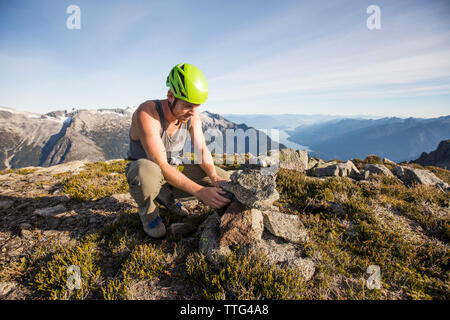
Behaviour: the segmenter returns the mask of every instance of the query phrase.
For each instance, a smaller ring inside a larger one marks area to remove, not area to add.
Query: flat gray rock
[[[202,231],[199,242],[199,248],[200,252],[204,254],[207,259],[211,262],[215,264],[219,262],[225,256],[232,251],[227,247],[220,247],[220,227],[219,229],[220,222],[220,217],[216,212],[207,218],[199,227]]]
[[[365,166],[365,170],[370,172],[372,174],[380,174],[392,177],[393,176],[394,176],[390,170],[384,166],[379,164],[366,164]]]
[[[36,209],[34,212],[34,214],[41,216],[47,217],[50,216],[54,216],[59,213],[66,211],[66,209],[64,205],[60,204],[55,206],[40,209]]]
[[[271,210],[267,210],[261,211],[264,219],[264,226],[269,232],[275,236],[280,237],[290,242],[301,244],[305,243],[309,240],[308,233],[302,222],[300,221],[300,217],[296,215],[285,214],[278,211],[278,210],[273,209]]]
[[[315,273],[315,264],[312,259],[308,257],[304,257],[304,254],[302,246],[292,243],[287,242],[270,234],[269,232],[265,231],[262,236],[261,240],[255,243],[242,247],[241,252],[263,254],[267,257],[269,263],[281,268],[287,268],[294,269],[300,272],[305,281],[309,281]]]
[[[444,191],[450,191],[450,186],[446,183],[440,179],[431,172],[427,170],[413,168],[405,166],[397,166],[391,171],[395,175],[407,185],[412,185],[415,183],[434,186]]]
[[[306,150],[295,150],[288,148],[284,149],[280,149],[279,154],[280,168],[284,168],[301,172],[305,172],[308,168],[308,164],[309,160],[308,154]]]
[[[272,206],[273,202],[279,199],[279,194],[276,188],[275,175],[269,174],[262,174],[259,169],[250,169],[246,168],[246,169],[236,171],[231,176],[231,181],[227,182],[221,184],[222,188],[234,194],[238,201],[239,201],[243,204],[253,208],[267,208]]]

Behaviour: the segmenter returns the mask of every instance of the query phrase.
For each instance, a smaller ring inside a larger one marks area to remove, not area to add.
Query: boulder
[[[197,229],[190,223],[171,223],[173,224],[169,225],[168,229],[172,235],[183,237],[195,231]]]
[[[48,217],[52,217],[59,213],[66,211],[66,209],[64,205],[60,204],[55,206],[40,209],[36,209],[34,212],[34,214],[41,216]]]
[[[14,200],[10,199],[4,199],[0,200],[0,210],[8,209],[13,206],[14,202]]]
[[[137,205],[135,201],[132,197],[130,193],[124,193],[122,194],[114,194],[110,196],[111,199],[116,201],[119,203],[127,203],[131,205],[136,206]]]
[[[204,254],[207,259],[211,262],[215,264],[221,261],[223,257],[232,252],[231,251],[228,246],[220,246],[220,217],[216,212],[207,218],[198,228],[202,231],[199,242],[199,251]]]
[[[305,172],[308,168],[308,164],[309,158],[306,150],[299,150],[295,151],[295,150],[288,148],[280,149],[279,154],[279,159],[280,163],[279,164],[280,168],[282,168],[299,171],[300,172]]]
[[[274,174],[262,174],[259,169],[244,168],[243,170],[236,170],[231,176],[231,181],[228,181],[221,184],[221,187],[227,191],[233,193],[237,200],[243,204],[253,208],[259,208],[259,209],[271,207],[274,202],[279,199],[279,194],[276,188],[276,178]]]
[[[382,161],[384,164],[396,165],[396,163],[387,158],[383,158]]]
[[[323,166],[326,162],[324,160],[316,158],[310,158],[308,162],[307,169],[308,170],[317,167]]]
[[[265,254],[269,264],[276,265],[277,267],[294,269],[300,272],[305,281],[310,280],[314,274],[315,270],[315,264],[312,259],[304,256],[303,248],[300,245],[287,242],[274,236],[265,230],[260,241],[240,248],[241,252],[247,253]]]
[[[360,181],[362,180],[366,180],[368,179],[370,175],[370,171],[366,170],[361,170],[359,176],[355,179]]]
[[[444,191],[450,191],[450,186],[446,183],[427,170],[413,168],[405,166],[397,166],[391,171],[395,175],[407,185],[411,186],[415,183],[434,186]]]
[[[365,166],[365,170],[368,171],[372,174],[380,174],[388,176],[394,176],[391,171],[384,166],[379,164],[366,164]]]
[[[321,166],[319,165],[310,169],[308,173],[313,176],[319,177],[336,176],[345,177],[349,177],[355,179],[360,179],[360,173],[352,161],[348,160],[347,162],[343,163],[336,163],[330,162],[326,163]]]
[[[300,220],[300,217],[296,215],[285,214],[278,211],[277,207],[273,207],[272,210],[267,210],[261,211],[264,219],[264,227],[273,235],[294,243],[303,244],[308,241],[308,233],[306,229]]]
[[[17,284],[14,282],[9,281],[7,282],[0,282],[0,299],[3,299],[16,288]]]
[[[263,168],[272,167],[279,167],[279,159],[276,158],[279,156],[279,153],[273,151],[271,155],[263,155],[265,154],[259,155],[256,159],[256,164],[261,167]]]
[[[262,214],[259,210],[251,208],[247,208],[237,201],[233,201],[229,206],[221,218],[220,225],[220,237],[219,242],[220,246],[230,246],[248,244],[260,240],[264,227]]]

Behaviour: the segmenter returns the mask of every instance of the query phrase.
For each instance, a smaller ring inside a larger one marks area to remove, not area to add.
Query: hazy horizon
[[[229,115],[248,116],[268,116],[272,115],[279,116],[285,115],[286,116],[292,115],[299,116],[316,116],[327,117],[325,116],[334,117],[360,117],[373,119],[380,118],[392,117],[403,118],[422,118],[426,119],[444,117],[450,115],[450,113],[446,114],[439,115],[433,116],[410,116],[386,115],[364,114],[326,114],[314,113],[310,114],[306,113],[246,113],[222,113],[215,111],[206,110],[202,110],[199,112],[207,111],[211,113],[219,114],[225,117]],[[38,112],[26,110],[18,109],[14,108],[10,106],[0,105],[0,108],[10,109],[15,110],[21,112],[28,112],[43,115],[51,112],[62,111],[68,111],[72,110],[72,107],[68,108],[64,108],[54,109],[48,111],[42,112]],[[110,109],[124,109],[128,107],[135,108],[138,106],[133,106],[102,107],[97,108],[93,107],[74,108],[80,110],[87,110]]]

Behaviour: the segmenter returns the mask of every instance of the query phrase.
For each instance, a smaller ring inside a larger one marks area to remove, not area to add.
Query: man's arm
[[[214,162],[210,152],[206,145],[204,135],[202,129],[202,125],[200,115],[196,112],[191,119],[191,127],[190,129],[191,139],[194,143],[194,150],[198,150],[199,155],[197,156],[201,157],[201,161],[200,166],[210,179],[213,185],[217,187],[219,182],[225,180],[218,176],[216,172]]]

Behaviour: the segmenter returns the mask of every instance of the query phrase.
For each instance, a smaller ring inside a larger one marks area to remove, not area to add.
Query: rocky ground
[[[114,194],[99,200],[82,202],[75,201],[66,195],[60,195],[60,178],[49,178],[48,173],[24,174],[11,173],[4,175],[0,175],[0,187],[2,191],[0,197],[0,263],[2,267],[2,276],[12,280],[0,282],[0,297],[4,299],[30,299],[39,298],[35,291],[28,285],[26,274],[21,274],[20,267],[16,268],[38,248],[53,247],[60,244],[65,245],[72,245],[85,236],[107,225],[116,222],[119,216],[125,212],[135,213],[136,203],[128,193]],[[134,299],[190,299],[194,298],[192,291],[186,288],[182,281],[172,281],[176,278],[154,278],[133,283],[130,289],[130,296]],[[200,212],[199,204],[184,203],[191,211]],[[166,209],[161,205],[161,212]]]
[[[150,239],[142,230],[134,201],[128,193],[123,171],[125,160],[100,163],[77,161],[47,168],[37,167],[2,171],[0,178],[0,299],[7,299],[246,299],[251,298],[300,299],[449,299],[448,269],[450,217],[448,181],[448,171],[395,164],[372,158],[347,162],[334,161],[327,163],[298,152],[285,153],[280,168],[271,176],[236,170],[237,166],[226,167],[235,173],[231,182],[225,188],[234,194],[236,204],[220,213],[195,200],[183,202],[193,215],[180,217],[161,206],[162,218],[170,231],[163,240]],[[367,267],[372,264],[380,265],[383,277],[380,290],[369,290],[366,285]],[[68,265],[80,265],[82,276],[82,289],[67,290]],[[271,159],[259,159],[259,167],[270,168]],[[242,258],[229,257],[232,252]]]

